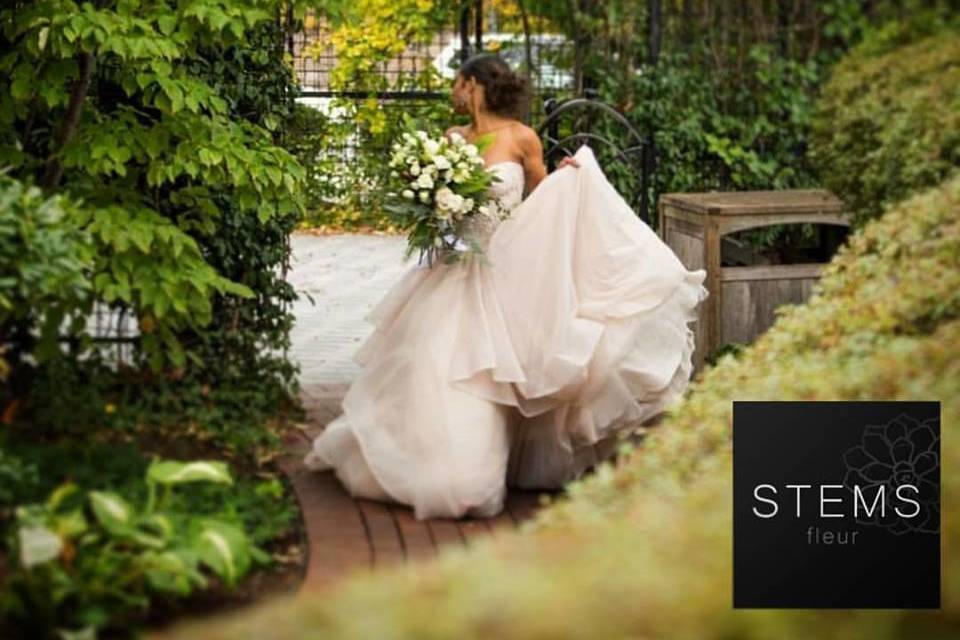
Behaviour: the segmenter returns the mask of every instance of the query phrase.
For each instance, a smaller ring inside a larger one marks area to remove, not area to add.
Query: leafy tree
[[[254,298],[254,289],[223,276],[209,261],[202,244],[220,232],[227,200],[235,212],[263,223],[299,214],[303,208],[298,192],[304,171],[289,153],[274,144],[269,121],[253,122],[235,117],[236,103],[223,95],[218,78],[201,72],[212,51],[223,52],[243,45],[250,32],[275,20],[279,4],[273,0],[235,1],[74,2],[67,0],[16,1],[0,11],[4,55],[0,58],[0,158],[13,177],[40,185],[47,192],[62,191],[79,203],[74,214],[96,245],[92,296],[135,314],[142,334],[141,355],[155,370],[201,363],[180,339],[183,331],[198,331],[212,320],[216,296]],[[75,311],[89,310],[89,301]]]

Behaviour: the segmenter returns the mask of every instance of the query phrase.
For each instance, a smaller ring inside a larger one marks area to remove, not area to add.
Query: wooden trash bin
[[[817,189],[801,190],[687,193],[662,194],[658,203],[659,235],[688,269],[707,269],[706,285],[710,294],[701,306],[699,319],[693,326],[696,335],[695,372],[701,370],[706,357],[722,345],[730,343],[748,343],[771,326],[775,319],[774,308],[787,303],[802,303],[809,295],[825,262],[807,262],[792,264],[760,264],[749,266],[724,266],[721,262],[721,249],[737,249],[733,242],[724,242],[725,236],[743,230],[778,224],[812,223],[850,227],[850,217],[844,213],[842,202],[828,191]]]

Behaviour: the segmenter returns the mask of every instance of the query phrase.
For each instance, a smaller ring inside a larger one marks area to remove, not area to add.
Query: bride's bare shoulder
[[[535,139],[538,143],[540,139],[538,134],[533,128],[523,123],[518,121],[513,128],[516,136],[518,140],[529,143]]]
[[[529,154],[538,155],[542,154],[542,143],[539,134],[532,128],[524,123],[518,122],[513,128],[516,142],[521,151],[525,155]]]

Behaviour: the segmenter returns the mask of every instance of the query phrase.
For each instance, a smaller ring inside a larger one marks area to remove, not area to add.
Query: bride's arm
[[[543,160],[543,148],[539,137],[533,129],[525,128],[518,141],[522,155],[525,174],[526,195],[529,195],[546,176],[547,172]]]

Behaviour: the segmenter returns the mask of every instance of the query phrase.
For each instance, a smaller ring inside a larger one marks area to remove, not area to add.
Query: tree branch
[[[55,150],[48,157],[46,169],[42,183],[45,188],[50,189],[55,188],[62,178],[63,168],[59,158],[59,154],[63,147],[73,139],[79,125],[83,105],[89,88],[94,66],[93,54],[89,52],[83,52],[78,55],[79,69],[79,74],[72,84],[70,98],[66,114],[57,135]]]

